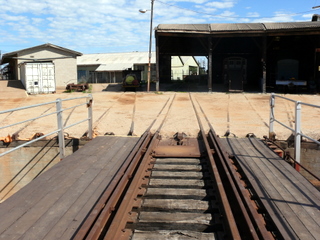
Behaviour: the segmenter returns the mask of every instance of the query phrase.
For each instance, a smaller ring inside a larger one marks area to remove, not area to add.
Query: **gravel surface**
[[[201,113],[200,105],[218,135],[223,136],[228,130],[232,136],[244,137],[249,133],[253,133],[260,138],[269,133],[269,117],[270,111],[269,102],[270,94],[248,93],[229,93],[215,92],[211,93],[161,92],[139,92],[105,91],[107,84],[96,84],[92,90],[94,101],[93,109],[94,129],[96,135],[103,135],[113,133],[117,135],[127,135],[133,127],[133,134],[139,136],[156,120],[151,129],[155,132],[161,124],[161,134],[165,137],[170,137],[177,132],[183,132],[191,137],[196,137],[199,131],[193,105],[190,98],[194,100],[196,109]],[[71,93],[63,93],[63,90],[58,90],[56,94],[27,95],[22,91],[6,91],[2,89],[0,99],[0,111],[25,106],[53,101],[58,98],[65,99],[88,95],[88,93],[75,92]],[[40,132],[45,134],[54,131],[57,125],[55,116],[49,116],[41,119],[0,130],[0,138],[16,133],[20,139],[28,139],[35,133]],[[6,125],[29,118],[50,113],[55,111],[55,103],[43,106],[12,113],[0,114],[0,126]],[[303,106],[302,111],[302,131],[315,139],[320,139],[320,109]],[[294,103],[277,98],[276,105],[276,117],[290,127],[294,128]],[[83,106],[73,110],[68,110],[63,113],[64,120],[66,125],[79,121],[87,117],[87,107]],[[320,95],[312,95],[286,94],[281,96],[320,106]],[[79,138],[87,131],[87,122],[79,125],[66,130],[69,136]],[[280,125],[275,123],[275,131],[279,140],[285,140],[290,136],[291,132]],[[75,100],[62,103],[64,108],[84,102],[84,100]],[[203,115],[200,114],[205,130],[209,129],[208,124],[205,123]],[[166,115],[166,120],[162,122]]]

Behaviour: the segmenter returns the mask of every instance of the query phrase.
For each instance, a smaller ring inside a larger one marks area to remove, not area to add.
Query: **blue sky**
[[[148,51],[149,35],[150,12],[140,14],[139,9],[150,9],[151,0],[40,0],[0,0],[0,50],[2,54],[46,43],[50,43],[81,52],[85,54],[92,53],[128,52],[137,51]],[[320,5],[320,0],[270,0],[266,1],[250,0],[220,0],[215,1],[199,0],[154,0],[154,11],[153,26],[160,24],[176,24],[226,23],[273,22],[310,21],[313,14],[320,14],[320,8],[313,11],[312,7]]]

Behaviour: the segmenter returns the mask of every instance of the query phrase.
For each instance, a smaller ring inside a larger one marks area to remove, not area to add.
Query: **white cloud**
[[[273,17],[263,18],[256,19],[252,22],[289,22],[294,21],[294,19],[293,15],[291,15],[287,13],[279,12],[275,12]]]
[[[150,9],[150,0],[40,0],[6,0],[5,4],[1,4],[0,21],[0,30],[5,39],[1,38],[1,50],[8,52],[5,48],[9,48],[13,51],[48,42],[73,49],[84,53],[124,51],[148,51],[149,35],[150,11],[144,14],[139,13],[138,9]],[[204,0],[154,0],[154,16],[153,21],[154,27],[161,23],[195,23],[228,22],[292,21],[296,18],[292,15],[285,15],[281,12],[272,13],[273,18],[258,18],[264,15],[256,9],[257,4],[249,6],[254,0],[246,2],[235,0],[218,0],[214,1]],[[307,14],[299,18],[308,20],[312,17]]]
[[[174,0],[176,1],[171,1],[172,5],[173,4],[176,2],[188,2],[196,4],[202,4],[208,2],[208,0]]]
[[[230,8],[235,7],[233,6],[237,3],[235,1],[223,0],[225,1],[215,2],[210,2],[205,5],[208,7],[221,9]]]
[[[254,17],[260,17],[260,14],[257,12],[248,12],[246,16],[251,18]]]

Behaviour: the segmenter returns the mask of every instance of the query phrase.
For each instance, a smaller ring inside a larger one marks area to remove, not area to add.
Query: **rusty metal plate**
[[[154,150],[153,155],[155,157],[199,157],[201,156],[201,152],[199,146],[198,140],[195,138],[186,138],[182,140],[184,141],[177,141],[173,139],[160,140]]]

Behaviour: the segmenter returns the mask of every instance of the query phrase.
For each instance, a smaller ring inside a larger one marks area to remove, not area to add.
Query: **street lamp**
[[[151,10],[150,27],[150,31],[149,48],[149,55],[148,66],[148,70],[147,87],[147,92],[151,91],[150,90],[151,71],[151,56],[152,40],[152,30],[153,14],[153,10],[154,0],[151,0]],[[145,13],[149,10],[146,10],[140,9],[139,12],[144,13]]]

